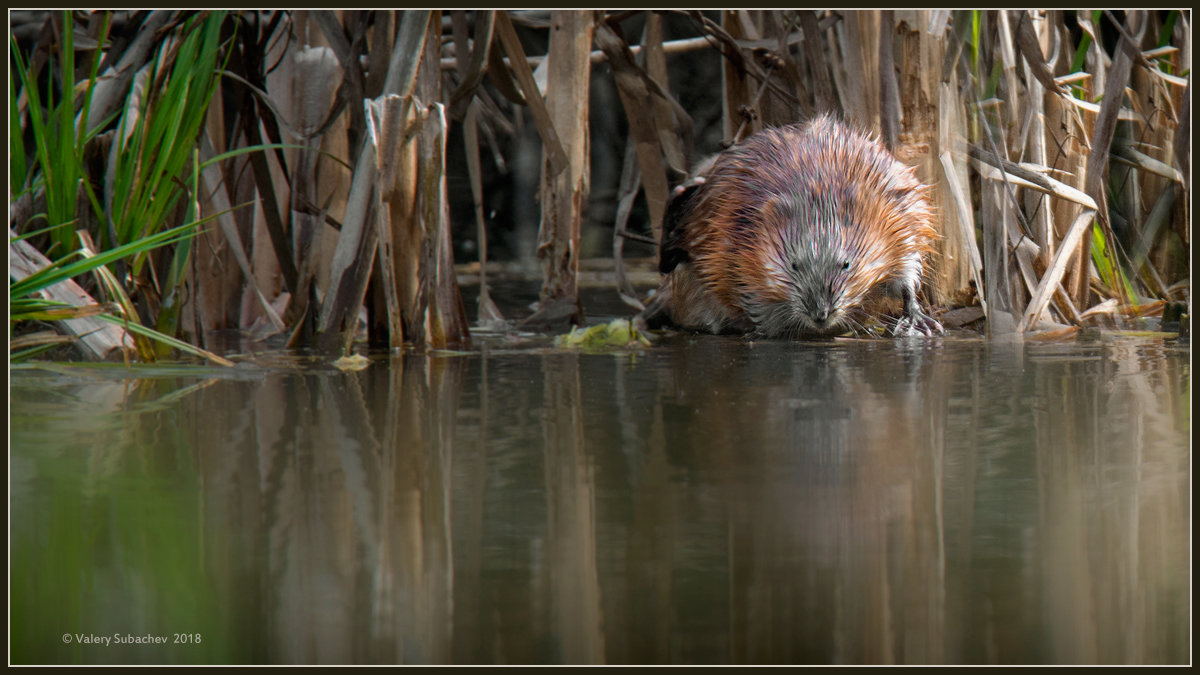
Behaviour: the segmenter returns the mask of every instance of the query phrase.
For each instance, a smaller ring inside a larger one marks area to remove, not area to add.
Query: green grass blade
[[[197,234],[196,223],[189,223],[169,230],[165,230],[152,236],[102,252],[91,258],[87,258],[65,265],[53,264],[22,280],[10,284],[10,300],[26,296],[67,279],[86,273],[97,267],[140,252],[185,240]]]
[[[90,317],[119,310],[119,306],[112,303],[101,303],[77,306],[46,301],[39,307],[24,308],[10,315],[10,324],[22,321],[43,321],[47,322],[76,319]]]
[[[47,352],[63,344],[68,344],[75,341],[75,339],[67,336],[56,336],[52,338],[48,336],[45,341],[26,349],[20,349],[22,345],[15,343],[10,346],[21,350],[10,353],[10,363],[16,363],[29,360],[36,356]]]
[[[281,149],[313,150],[319,155],[331,160],[349,170],[353,170],[353,166],[344,159],[328,151],[312,148],[306,145],[281,143],[277,144],[269,143],[260,144],[241,147],[219,154],[199,164],[198,167],[201,171],[211,165],[236,157],[254,152]]]
[[[180,351],[209,360],[220,365],[231,367],[236,364],[220,356],[147,327],[125,321],[121,318],[108,314],[101,314],[97,318],[122,327],[129,331],[149,338],[167,345]]]
[[[113,220],[120,244],[157,232],[165,225],[185,192],[178,181],[185,181],[192,151],[203,129],[206,113],[219,81],[217,62],[224,11],[193,16],[181,29],[183,37],[171,63],[165,46],[154,56],[150,73],[166,73],[146,85],[140,105],[125,112],[120,138],[130,137],[119,150],[119,165],[114,182]],[[131,269],[137,275],[147,259],[143,254],[131,260]]]

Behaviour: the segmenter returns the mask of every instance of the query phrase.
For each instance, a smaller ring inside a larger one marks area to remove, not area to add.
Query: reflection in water
[[[378,358],[355,374],[289,361],[203,379],[211,371],[139,379],[18,371],[12,376],[12,657],[14,662],[557,663],[1184,663],[1189,659],[1189,354],[1147,341],[1062,346],[892,341],[794,343],[679,336],[639,354],[598,355],[491,348],[472,356]],[[63,645],[62,633],[183,632],[204,632],[200,645]]]

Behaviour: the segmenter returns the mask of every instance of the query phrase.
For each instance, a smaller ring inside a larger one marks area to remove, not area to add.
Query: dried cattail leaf
[[[548,113],[543,97],[535,81],[524,51],[507,12],[503,11],[496,15],[496,35],[508,56],[517,80],[523,92],[525,101],[529,107],[542,140],[545,145],[547,158],[554,174],[559,173],[567,168],[567,156]]]
[[[344,71],[332,49],[328,47],[304,47],[293,55],[295,77],[291,88],[293,100],[292,109],[295,115],[291,125],[301,139],[313,138],[328,128],[338,88],[342,85]]]
[[[1021,12],[1017,22],[1015,39],[1016,45],[1035,78],[1050,92],[1062,93],[1061,88],[1055,79],[1042,53],[1036,31],[1033,25],[1033,21],[1028,12]]]
[[[206,131],[201,137],[199,150],[201,163],[207,163],[206,168],[202,170],[200,177],[201,188],[211,201],[219,226],[227,241],[231,251],[248,284],[277,332],[285,330],[284,324],[271,304],[267,300],[255,280],[255,276],[237,228],[230,215],[231,204],[218,164],[209,162],[217,155]]]
[[[478,301],[478,323],[485,326],[492,326],[503,321],[503,316],[490,296],[487,277],[488,250],[486,225],[483,210],[482,173],[480,163],[478,130],[479,126],[480,102],[473,99],[468,107],[464,122],[464,137],[469,177],[472,193],[473,206],[476,220],[478,249],[480,268],[480,289]]]
[[[669,192],[665,165],[654,118],[643,113],[650,108],[650,96],[640,69],[633,60],[633,56],[628,44],[604,22],[596,28],[595,43],[604,51],[613,70],[613,75],[629,123],[630,133],[634,139],[654,235],[657,239],[661,228],[662,218]]]
[[[465,16],[457,10],[454,14],[456,41],[456,53],[460,78],[460,82],[450,98],[450,112],[453,119],[461,119],[465,116],[467,107],[473,99],[476,91],[488,68],[488,56],[490,52],[495,23],[495,12],[491,10],[478,10],[476,14],[474,38],[469,57],[467,57],[467,39],[458,40],[459,33],[465,33]]]
[[[509,67],[503,56],[503,48],[498,41],[494,41],[488,51],[488,64],[487,75],[497,89],[505,98],[514,103],[522,106],[526,105],[525,99],[515,84],[509,71]]]

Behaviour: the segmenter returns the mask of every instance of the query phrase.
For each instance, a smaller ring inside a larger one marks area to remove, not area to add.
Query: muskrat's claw
[[[903,336],[932,337],[938,336],[944,333],[942,325],[923,311],[916,297],[915,288],[905,286],[901,293],[904,304],[904,309],[902,315],[892,330],[893,335],[899,337]]]
[[[934,337],[944,334],[944,329],[939,322],[922,312],[902,315],[892,330],[893,335],[899,337],[911,336],[920,337]]]

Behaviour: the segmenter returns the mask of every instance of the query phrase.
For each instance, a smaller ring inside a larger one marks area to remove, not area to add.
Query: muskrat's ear
[[[690,259],[687,251],[684,247],[686,236],[684,224],[687,218],[694,197],[703,182],[675,189],[665,208],[660,245],[659,271],[663,274],[671,272],[678,264],[686,262]]]

